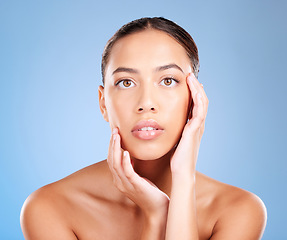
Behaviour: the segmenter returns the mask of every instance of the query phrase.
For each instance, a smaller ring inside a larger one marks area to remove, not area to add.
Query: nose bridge
[[[157,110],[156,99],[156,88],[152,82],[147,81],[143,84],[141,85],[140,90],[139,96],[138,111],[155,111]]]

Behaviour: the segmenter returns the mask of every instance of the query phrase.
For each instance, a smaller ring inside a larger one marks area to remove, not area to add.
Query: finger
[[[203,111],[204,117],[202,125],[201,123],[200,131],[201,137],[203,133],[205,128],[205,122],[207,114],[208,109],[209,101],[207,97],[204,89],[203,86],[194,75],[193,73],[191,77],[195,85],[199,86],[198,88],[200,93],[201,93],[203,97],[202,98],[204,109],[204,113]]]
[[[202,119],[200,120],[204,120],[205,116],[204,112],[205,113],[203,98],[202,94],[199,92],[198,92],[196,97],[197,99],[198,108],[197,111],[197,116],[195,117]]]
[[[203,86],[194,75],[195,74],[191,74],[190,78],[194,81],[191,81],[194,83],[195,87],[196,88],[198,92],[200,92],[203,98],[201,99],[203,99],[204,107],[207,113],[208,104],[209,102],[204,89]]]
[[[132,166],[130,156],[128,151],[124,151],[123,158],[123,167],[126,178],[133,187],[135,189],[147,189],[151,186],[150,185],[157,188],[156,185],[147,179],[139,176],[134,170]]]
[[[198,121],[199,133],[200,133],[199,137],[201,138],[202,135],[204,131],[205,125],[206,114],[204,105],[202,96],[199,92],[197,96],[198,100],[198,104],[199,104],[196,120]],[[199,106],[202,105],[201,107]]]
[[[200,92],[198,92],[196,97],[197,101],[197,105],[196,105],[194,122],[193,123],[194,129],[199,129],[200,137],[200,139],[204,131],[205,127],[205,121],[207,112],[206,107],[204,104],[203,98]]]
[[[116,176],[116,178],[119,182],[121,184],[117,187],[121,188],[120,190],[127,192],[132,190],[133,188],[132,184],[131,183],[127,177],[124,171],[124,160],[126,161],[130,161],[130,160],[129,156],[123,156],[123,155],[120,142],[121,142],[121,139],[119,134],[116,134],[113,153],[114,154],[113,157],[114,162],[113,163],[113,168],[115,172]]]
[[[192,99],[194,99],[195,96],[198,91],[198,90],[195,84],[192,80],[191,74],[189,74],[187,78],[187,82],[190,90]]]
[[[107,162],[109,167],[111,171],[113,171],[112,166],[112,156],[113,154],[112,155],[114,140],[115,137],[114,134],[115,133],[117,132],[117,128],[114,128],[111,135],[109,145],[108,153]]]
[[[187,82],[190,92],[191,98],[190,102],[191,100],[190,107],[190,111],[188,115],[188,116],[189,121],[193,116],[194,108],[194,100],[195,96],[197,93],[198,92],[194,84],[191,80],[190,73],[187,77]]]
[[[191,82],[193,84],[195,89],[200,93],[202,97],[203,105],[205,116],[205,118],[207,114],[208,104],[209,102],[205,92],[202,86],[203,85],[199,83],[199,82],[194,75],[195,74],[191,74],[190,73],[188,82]]]
[[[153,186],[155,186],[154,184],[150,184],[152,183],[148,180],[144,178],[139,176],[134,170],[131,163],[131,159],[128,151],[124,151],[123,160],[123,167],[126,178],[129,182],[129,183],[133,185],[134,189],[143,188],[141,187],[149,186],[149,184]]]
[[[207,99],[206,93],[205,92],[203,88],[203,86],[197,79],[194,75],[195,74],[191,74],[190,77],[190,78],[196,89],[200,94],[201,92],[201,94],[203,98],[203,102],[205,105],[206,100],[205,102],[205,98]]]
[[[138,175],[135,172],[132,166],[130,156],[128,151],[124,151],[123,158],[123,167],[124,173],[127,179],[133,184],[135,181]]]
[[[114,165],[115,163],[115,145],[118,132],[118,130],[116,127],[113,131],[112,138],[112,143],[110,149],[111,149],[110,151],[109,166],[113,177],[114,183],[117,187],[120,187],[122,184],[120,177],[119,178],[117,171],[116,173]]]
[[[204,95],[205,93],[203,86],[203,84],[198,81],[198,80],[192,72],[189,76],[193,82],[195,86],[195,87],[197,90],[198,91],[202,93],[203,97],[207,95]]]
[[[204,104],[202,98],[202,96],[200,92],[198,92],[195,97],[194,102],[195,107],[194,108],[194,114],[193,112],[194,119],[197,118],[202,119],[203,121],[204,117]]]
[[[188,82],[192,91],[195,93],[196,93],[193,99],[194,105],[193,109],[192,110],[192,118],[188,123],[187,125],[189,129],[193,131],[202,128],[204,128],[204,123],[205,115],[205,110],[204,103],[202,97],[201,92],[195,90],[196,88],[194,82],[191,78],[188,78]]]
[[[189,75],[187,79],[188,84],[191,92],[191,96],[193,101],[192,116],[193,119],[197,114],[198,108],[199,107],[198,104],[198,100],[196,96],[199,92],[197,88],[199,87],[197,86],[196,85],[194,80],[193,80],[191,75]]]
[[[113,169],[120,178],[123,178],[124,173],[123,175],[122,160],[122,155],[120,141],[120,135],[116,133],[113,147],[113,161],[112,165]]]

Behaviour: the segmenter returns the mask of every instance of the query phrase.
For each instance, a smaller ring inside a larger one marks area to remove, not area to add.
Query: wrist
[[[187,171],[185,168],[184,170],[180,171],[172,171],[172,183],[178,183],[176,182],[183,183],[188,183],[190,184],[195,183],[196,179],[196,170]]]
[[[140,240],[151,240],[149,239],[156,240],[154,239],[160,240],[165,239],[166,226],[167,222],[167,210],[165,214],[165,212],[160,212],[156,214],[149,215],[145,215],[143,229]]]
[[[145,224],[149,226],[156,227],[160,227],[165,225],[166,223],[168,214],[162,213],[164,214],[150,215],[145,217]]]
[[[196,170],[196,165],[191,160],[190,163],[186,164],[178,163],[171,162],[171,173],[173,177],[179,177],[190,178],[194,176],[195,176]]]
[[[144,216],[146,221],[153,224],[154,223],[156,223],[166,219],[168,214],[169,201],[166,202],[166,203],[155,210],[153,211],[148,211],[144,212]]]
[[[177,194],[182,194],[184,195],[189,194],[195,190],[196,181],[195,177],[195,173],[194,175],[189,174],[183,175],[173,175],[172,178],[172,190],[171,194],[173,195],[179,193]]]

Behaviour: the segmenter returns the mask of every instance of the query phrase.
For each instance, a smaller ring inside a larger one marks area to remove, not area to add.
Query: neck
[[[153,183],[161,190],[167,194],[169,196],[170,196],[171,186],[171,180],[170,161],[171,157],[174,151],[174,149],[173,149],[165,155],[158,159],[152,160],[141,160],[133,158],[132,159],[134,163],[134,168],[135,172],[139,174],[140,176],[145,178],[149,180]]]

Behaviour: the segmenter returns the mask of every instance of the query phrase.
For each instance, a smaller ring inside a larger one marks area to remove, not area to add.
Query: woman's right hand
[[[120,144],[121,140],[117,128],[115,128],[111,137],[108,156],[107,161],[111,172],[113,177],[114,184],[119,190],[121,192],[131,200],[143,211],[145,217],[150,218],[166,215],[168,210],[169,200],[168,196],[154,185],[153,183],[146,179],[138,175],[134,170],[131,161],[130,156],[128,151],[123,151]]]

